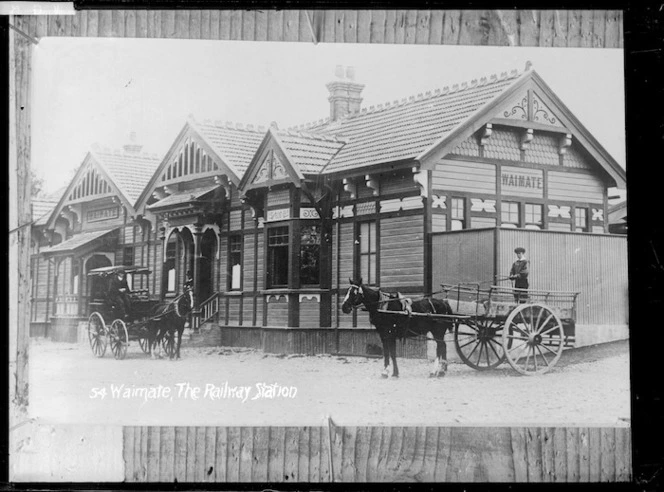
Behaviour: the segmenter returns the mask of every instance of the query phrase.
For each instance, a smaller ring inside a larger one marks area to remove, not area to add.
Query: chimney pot
[[[344,67],[338,65],[335,70],[336,80],[329,82],[326,86],[329,92],[328,100],[330,104],[330,120],[335,121],[339,120],[350,114],[359,112],[361,108],[361,104],[362,100],[361,93],[365,86],[354,81],[355,75],[355,71],[354,67],[347,67],[345,71],[346,78],[344,80]]]

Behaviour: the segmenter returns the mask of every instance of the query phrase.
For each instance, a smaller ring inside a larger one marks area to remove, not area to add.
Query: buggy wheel
[[[149,354],[150,351],[149,346],[149,342],[148,338],[142,337],[137,341],[139,341],[139,345],[143,352],[147,354]]]
[[[88,322],[88,337],[91,348],[94,355],[99,358],[103,357],[106,351],[108,339],[107,338],[107,331],[104,319],[101,314],[97,312],[93,312],[89,317]]]
[[[165,352],[168,356],[170,358],[175,356],[175,334],[173,330],[169,330],[164,333],[162,340],[162,347]]]
[[[457,353],[465,364],[477,370],[486,370],[495,368],[505,361],[505,354],[500,339],[503,327],[501,323],[491,319],[471,318],[455,325],[454,342]]]
[[[115,319],[112,324],[109,331],[109,339],[112,352],[116,360],[121,360],[125,358],[127,352],[128,342],[128,335],[125,322],[120,319]]]
[[[507,318],[503,332],[503,348],[509,363],[515,370],[524,375],[532,375],[545,373],[555,366],[562,353],[564,345],[564,336],[562,323],[556,314],[547,306],[540,304],[521,304],[516,307]]]

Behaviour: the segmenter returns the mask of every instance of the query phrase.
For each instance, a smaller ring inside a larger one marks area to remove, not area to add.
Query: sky
[[[625,167],[625,134],[623,50],[613,49],[481,47],[398,45],[285,43],[219,41],[44,38],[34,48],[33,82],[32,165],[37,176],[43,178],[45,191],[50,193],[68,184],[92,145],[119,149],[128,142],[130,132],[135,132],[145,151],[163,157],[191,114],[198,121],[208,120],[268,126],[273,121],[283,128],[317,120],[329,116],[327,83],[333,80],[336,65],[355,67],[356,81],[364,84],[362,107],[368,107],[501,72],[523,71],[528,60],[545,81],[621,166]]]

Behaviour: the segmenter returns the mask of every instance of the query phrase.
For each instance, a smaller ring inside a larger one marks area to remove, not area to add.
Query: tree
[[[31,196],[34,198],[38,197],[42,197],[45,195],[44,190],[44,183],[43,179],[35,174],[34,170],[31,170]]]

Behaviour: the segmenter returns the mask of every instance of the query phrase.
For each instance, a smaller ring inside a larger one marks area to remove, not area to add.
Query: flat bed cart
[[[577,292],[528,290],[499,286],[482,288],[480,284],[461,284],[451,285],[443,284],[441,292],[455,314],[449,315],[380,311],[405,316],[420,316],[454,321],[454,342],[458,355],[466,365],[478,370],[486,370],[496,368],[506,360],[518,372],[525,375],[545,374],[556,365],[565,347],[572,347],[574,343]]]
[[[94,355],[100,358],[104,356],[109,345],[115,359],[120,360],[125,358],[130,342],[137,341],[142,351],[146,354],[150,352],[148,325],[158,301],[150,300],[148,290],[132,290],[129,294],[131,301],[131,311],[126,318],[122,318],[119,311],[106,296],[108,284],[113,275],[123,272],[127,275],[132,275],[134,285],[139,285],[136,281],[138,276],[146,276],[151,273],[146,267],[136,266],[112,266],[91,270],[88,275],[96,284],[89,303],[88,336],[91,349]],[[167,333],[162,340],[162,345],[168,356],[175,352],[175,340],[172,333]],[[143,283],[148,286],[148,281]]]

